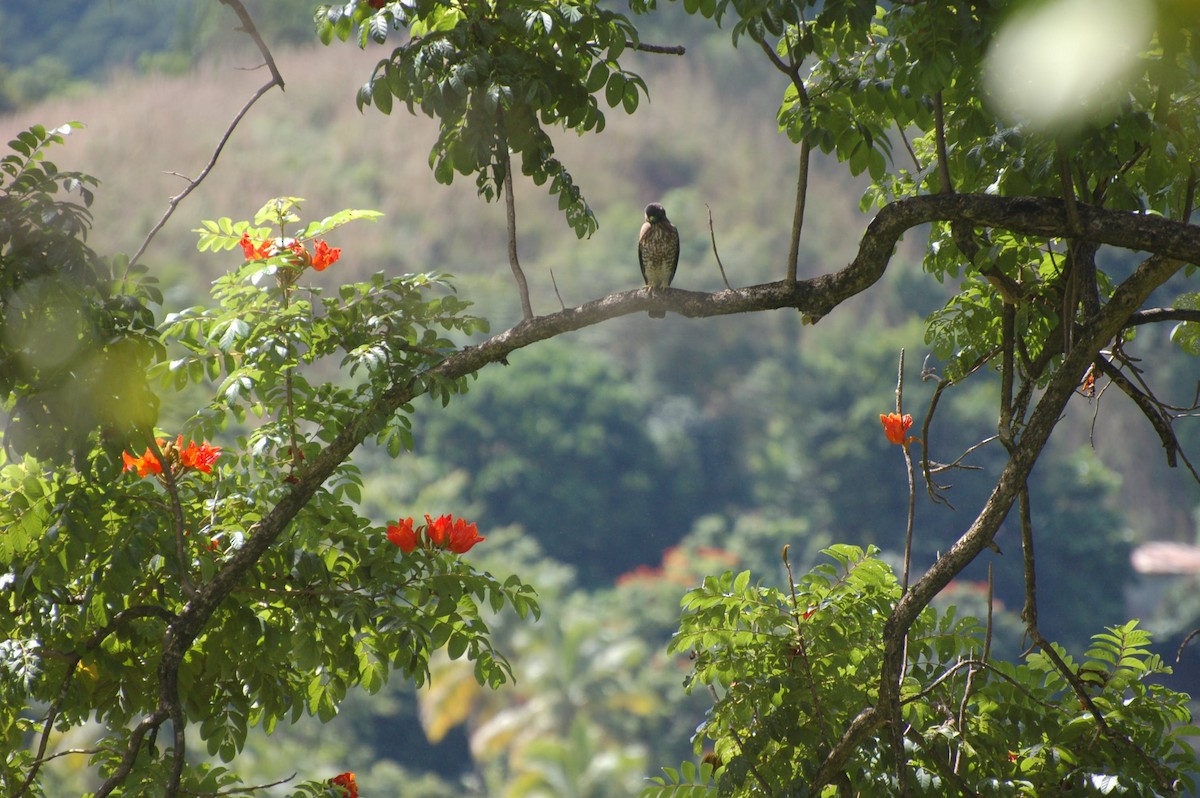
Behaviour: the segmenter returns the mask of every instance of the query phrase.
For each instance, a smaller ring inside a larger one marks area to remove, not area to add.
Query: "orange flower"
[[[358,789],[354,772],[344,772],[330,779],[328,783],[340,789],[340,794],[345,798],[359,798]]]
[[[468,524],[465,519],[460,518],[455,521],[450,533],[449,540],[446,548],[457,554],[464,554],[476,544],[486,539],[479,535],[476,524],[472,523]]]
[[[249,238],[248,233],[244,233],[239,243],[243,250],[246,261],[261,260],[272,256],[274,248],[274,241],[270,239],[257,242]]]
[[[398,525],[388,525],[387,530],[387,539],[406,553],[410,553],[418,546],[419,538],[414,528],[412,517],[398,520]]]
[[[880,414],[880,420],[883,425],[886,437],[892,444],[906,446],[916,438],[910,437],[905,438],[905,434],[913,424],[913,417],[909,414],[901,415],[897,413]]]
[[[124,470],[129,471],[136,470],[139,477],[144,477],[152,473],[157,474],[162,474],[162,465],[155,456],[147,448],[143,456],[135,458],[127,452],[123,452]]]
[[[400,548],[405,553],[410,553],[418,547],[445,549],[457,554],[464,554],[485,538],[479,535],[476,524],[468,522],[463,518],[455,519],[452,515],[446,514],[434,519],[430,515],[425,516],[426,523],[416,528],[412,518],[400,519],[396,524],[387,526],[387,536],[389,541]]]
[[[160,450],[175,475],[187,468],[193,468],[204,473],[211,473],[212,466],[221,451],[219,447],[212,447],[206,442],[198,446],[193,440],[185,448],[181,434],[174,443],[156,439]],[[124,470],[131,471],[136,470],[140,478],[150,474],[161,475],[163,471],[162,465],[148,447],[142,457],[135,457],[127,452],[123,452]]]
[[[426,533],[428,538],[434,546],[441,548],[445,548],[448,541],[448,537],[453,525],[453,518],[449,515],[441,515],[436,521],[426,514]]]
[[[211,473],[211,468],[221,451],[220,447],[212,447],[206,442],[198,446],[192,440],[185,449],[182,442],[182,434],[177,441],[180,451],[180,461],[183,468],[194,468],[204,473]]]
[[[322,271],[330,265],[334,263],[340,258],[341,248],[332,248],[324,241],[317,241],[315,247],[315,252],[312,258],[312,267],[317,271]]]

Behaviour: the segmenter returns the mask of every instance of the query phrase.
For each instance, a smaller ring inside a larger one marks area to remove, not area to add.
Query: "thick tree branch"
[[[676,55],[681,56],[686,54],[686,48],[681,45],[657,45],[639,42],[635,43],[627,40],[626,46],[639,51],[658,54]]]
[[[1146,324],[1174,321],[1200,323],[1200,310],[1169,308],[1155,308],[1135,312],[1128,321],[1129,326],[1134,326]]]

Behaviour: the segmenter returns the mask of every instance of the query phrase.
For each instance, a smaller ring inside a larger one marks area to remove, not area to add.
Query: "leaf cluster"
[[[0,160],[0,395],[10,419],[5,445],[12,451],[60,462],[73,458],[80,467],[97,436],[112,446],[135,425],[153,423],[156,403],[143,375],[146,365],[162,353],[154,338],[151,304],[161,302],[161,293],[143,266],[131,266],[125,258],[102,259],[86,243],[95,178],[77,171],[60,171],[46,156],[46,151],[82,125],[69,123],[51,130],[37,124],[8,143],[11,152]]]
[[[463,381],[431,377],[428,370],[457,348],[450,337],[481,328],[439,275],[384,276],[340,286],[331,298],[301,281],[307,269],[292,247],[377,213],[350,210],[304,225],[297,197],[269,201],[253,222],[222,219],[202,224],[200,248],[225,253],[243,238],[271,235],[277,246],[265,257],[245,262],[214,284],[214,307],[195,307],[166,318],[158,335],[171,356],[153,369],[168,389],[211,388],[215,398],[184,424],[188,437],[228,441],[211,472],[166,469],[156,481],[118,472],[119,463],[96,456],[103,478],[91,481],[72,469],[49,470],[31,455],[0,468],[0,634],[0,737],[7,752],[0,783],[9,795],[42,765],[42,747],[25,743],[95,720],[105,729],[91,759],[102,776],[119,779],[130,792],[152,785],[211,792],[241,783],[231,770],[188,765],[179,776],[185,720],[209,753],[229,763],[241,752],[251,726],[268,731],[308,714],[328,721],[352,687],[378,692],[394,672],[419,685],[426,680],[434,651],[472,661],[476,680],[492,688],[511,678],[509,664],[491,643],[489,619],[508,606],[522,619],[540,612],[533,591],[516,576],[500,580],[447,551],[423,548],[406,555],[355,509],[362,487],[358,469],[342,461],[308,501],[290,510],[288,532],[264,547],[263,525],[339,431],[357,424],[375,434],[394,452],[412,446],[406,407],[390,418],[378,410],[381,395],[398,385],[445,400],[464,389]],[[169,715],[177,728],[171,749],[159,750],[154,729]],[[200,610],[211,614],[193,633],[186,624]],[[187,633],[192,641],[174,654],[171,641]]]
[[[1190,790],[1198,761],[1186,738],[1200,733],[1190,722],[1187,696],[1153,683],[1154,676],[1171,672],[1149,648],[1149,635],[1133,622],[1098,633],[1080,663],[1054,645],[1055,658],[1035,651],[1020,665],[987,658],[986,631],[975,618],[958,617],[953,606],[941,612],[927,606],[909,632],[901,691],[905,747],[903,755],[913,794],[1045,795],[1068,790],[1145,796],[1157,794],[1163,783]],[[817,771],[864,708],[876,705],[885,623],[901,593],[893,573],[872,551],[837,544],[825,552],[831,559],[783,590],[753,585],[749,572],[710,577],[683,598],[684,616],[670,649],[693,656],[687,687],[709,689],[715,702],[695,741],[698,754],[711,744],[712,785],[707,768],[670,771],[642,795],[811,795]],[[883,736],[854,751],[838,777],[839,785],[864,794],[895,793],[894,756]],[[835,794],[838,787],[817,785],[818,794]]]
[[[626,17],[592,0],[561,2],[531,0],[497,5],[483,0],[459,3],[422,0],[391,2],[376,10],[359,1],[320,8],[316,17],[320,40],[348,39],[357,27],[359,44],[386,41],[391,30],[408,30],[407,41],[378,63],[371,78],[358,93],[358,106],[373,105],[387,115],[396,100],[439,121],[439,135],[429,159],[438,182],[450,184],[456,174],[475,175],[479,193],[490,201],[499,197],[508,174],[508,151],[521,155],[521,172],[539,185],[547,184],[572,228],[581,238],[595,232],[597,221],[574,180],[558,158],[547,129],[557,126],[580,133],[603,130],[605,118],[599,99],[633,114],[647,90],[643,78],[621,67],[619,57],[638,40],[636,30]]]

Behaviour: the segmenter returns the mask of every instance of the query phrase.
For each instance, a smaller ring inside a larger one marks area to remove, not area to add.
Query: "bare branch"
[[[786,276],[788,283],[795,282],[797,275],[797,265],[799,254],[799,245],[805,213],[811,151],[810,137],[806,133],[801,140],[797,184]],[[787,75],[796,89],[802,115],[807,115],[810,103],[806,85],[800,74],[800,63],[791,58],[786,63],[765,40],[759,40],[760,47],[776,69]]]
[[[714,255],[722,277],[723,282],[727,290],[733,290],[728,280],[717,250],[711,208],[706,204],[709,211],[709,220],[710,236]]]
[[[1150,392],[1141,390],[1134,384],[1103,355],[1095,359],[1099,370],[1107,377],[1124,393],[1128,396],[1148,420],[1158,436],[1165,451],[1168,465],[1174,468],[1181,457],[1194,478],[1200,483],[1200,475],[1185,455],[1172,426],[1173,418],[1163,404]]]
[[[555,293],[560,303],[560,309],[565,310],[566,306],[558,287],[554,275],[552,268],[550,271],[550,275]]]
[[[939,181],[939,192],[952,195],[955,191],[949,170],[948,157],[946,142],[944,111],[942,94],[939,90],[934,95],[935,136],[937,160],[937,170]]]
[[[144,253],[155,236],[165,225],[181,202],[196,189],[214,168],[224,148],[238,125],[254,104],[270,90],[277,85],[283,91],[285,84],[269,49],[261,37],[249,14],[240,0],[218,0],[233,9],[242,23],[241,29],[251,37],[260,51],[271,74],[271,80],[259,88],[235,116],[218,142],[209,161],[196,178],[188,180],[188,185],[178,194],[170,198],[167,209],[159,220],[149,232],[139,248],[129,261],[130,265],[136,263]]]
[[[517,250],[515,201],[510,154],[506,138],[502,132],[501,141],[496,150],[504,176],[503,184],[506,210],[508,242],[508,251],[510,267],[518,287],[523,316],[526,321],[532,320],[534,315],[532,309],[527,281],[520,265]],[[503,109],[498,109],[497,114],[501,129],[503,130]]]

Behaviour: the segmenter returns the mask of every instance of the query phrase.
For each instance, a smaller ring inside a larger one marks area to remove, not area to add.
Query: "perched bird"
[[[645,220],[638,238],[638,256],[642,274],[646,285],[651,293],[669,287],[676,272],[679,256],[679,235],[676,227],[668,220],[665,209],[658,203],[651,203],[645,209]],[[648,313],[653,318],[665,318],[665,311],[653,310]]]

